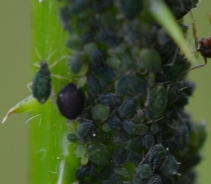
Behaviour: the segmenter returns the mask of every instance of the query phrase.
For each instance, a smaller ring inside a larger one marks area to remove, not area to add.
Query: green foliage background
[[[31,51],[31,33],[32,25],[31,21],[32,13],[32,2],[28,0],[11,1],[1,0],[0,3],[0,20],[1,24],[0,35],[0,65],[0,82],[1,86],[0,91],[1,96],[0,97],[0,118],[3,118],[7,110],[17,102],[29,95],[30,93],[25,86],[30,82],[32,75],[30,71]],[[29,126],[29,124],[23,124],[29,116],[21,114],[11,116],[5,125],[0,125],[0,143],[1,147],[0,156],[0,171],[1,175],[0,179],[0,183],[19,183],[23,184],[27,183],[28,175],[28,156],[27,151],[29,146],[27,137]],[[190,111],[195,121],[199,121],[202,119],[206,119],[208,123],[211,122],[211,81],[207,79],[211,78],[211,64],[208,62],[208,66],[191,72],[189,78],[196,83],[196,89],[194,95],[190,100],[188,108]],[[211,27],[207,15],[211,7],[209,0],[203,0],[198,9],[193,11],[195,16],[199,37],[207,37],[211,35]],[[211,159],[210,154],[211,156],[211,138],[209,136],[204,148],[203,153],[204,159],[198,168],[199,174],[199,184],[209,184],[211,179],[210,173]],[[186,24],[191,25],[190,15],[188,15],[185,21]],[[190,31],[189,38],[190,43],[194,46],[192,34]],[[199,62],[203,63],[202,57],[198,54]],[[210,133],[210,123],[208,126],[208,130]]]

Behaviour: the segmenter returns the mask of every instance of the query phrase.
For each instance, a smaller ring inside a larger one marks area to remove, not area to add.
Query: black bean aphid
[[[32,88],[32,92],[33,96],[37,99],[39,103],[43,104],[49,97],[51,92],[51,80],[49,68],[47,62],[43,61],[41,61],[40,67],[35,76],[33,82]]]
[[[63,116],[70,120],[73,120],[78,117],[83,109],[85,99],[83,94],[81,90],[77,88],[74,84],[70,83],[68,85],[61,89],[58,95],[57,100],[57,105],[60,112]]]

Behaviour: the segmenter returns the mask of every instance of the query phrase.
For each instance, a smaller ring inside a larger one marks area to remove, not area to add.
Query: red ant
[[[204,66],[207,64],[207,58],[211,58],[211,37],[207,38],[204,38],[198,39],[197,32],[197,30],[194,19],[193,18],[192,12],[190,12],[191,16],[193,20],[192,25],[193,33],[195,40],[195,45],[196,51],[201,52],[199,53],[203,56],[204,60],[204,64],[198,65],[188,70],[189,72],[189,70],[193,70]],[[210,21],[211,19],[211,15],[209,12],[208,16],[209,14]]]
[[[202,67],[206,65],[207,63],[207,58],[211,58],[211,37],[207,38],[204,38],[198,39],[197,30],[194,18],[193,17],[191,10],[190,13],[193,21],[192,22],[192,28],[195,41],[195,47],[197,52],[201,52],[199,53],[203,56],[204,62],[204,64],[201,64],[193,67],[183,72],[178,78],[179,79],[186,73],[190,71],[191,70],[197,69]],[[210,20],[211,22],[211,13],[208,14]]]

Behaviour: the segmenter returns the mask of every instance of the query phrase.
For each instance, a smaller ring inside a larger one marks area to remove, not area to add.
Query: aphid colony
[[[111,0],[92,1],[82,0],[71,0],[59,11],[63,28],[68,31],[72,29],[76,30],[76,37],[72,36],[73,40],[68,40],[66,44],[69,48],[74,49],[75,53],[69,62],[71,72],[78,75],[85,65],[89,67],[85,75],[86,83],[83,87],[84,94],[72,82],[61,89],[57,97],[57,103],[59,111],[66,119],[79,121],[74,133],[70,132],[67,137],[70,142],[77,143],[76,156],[81,158],[81,164],[76,173],[76,180],[80,183],[123,184],[178,184],[185,183],[194,184],[196,175],[192,168],[200,161],[199,150],[206,136],[204,126],[200,124],[196,125],[192,123],[188,114],[183,107],[188,104],[188,97],[192,95],[194,86],[190,81],[176,81],[179,76],[190,67],[185,58],[179,51],[177,47],[162,28],[149,18],[146,23],[142,17],[149,17],[148,11],[141,11],[150,8],[141,0],[121,0],[116,4]],[[177,19],[183,17],[195,4],[191,1],[178,1],[165,0]],[[49,97],[49,90],[34,93],[41,104]],[[47,77],[39,79],[50,86],[50,81]],[[185,33],[188,27],[181,26]],[[49,75],[49,71],[45,73]]]

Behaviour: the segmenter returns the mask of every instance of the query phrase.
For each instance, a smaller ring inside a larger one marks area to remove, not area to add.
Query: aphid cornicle
[[[33,96],[37,99],[39,103],[43,104],[49,97],[51,92],[51,78],[49,68],[47,62],[43,61],[41,61],[40,67],[35,76],[33,82],[32,88],[32,92]]]
[[[57,100],[57,105],[60,112],[63,116],[70,120],[74,120],[75,119],[79,116],[83,109],[85,99],[83,94],[81,90],[76,87],[73,83],[69,83],[68,85],[61,89],[58,95]]]

